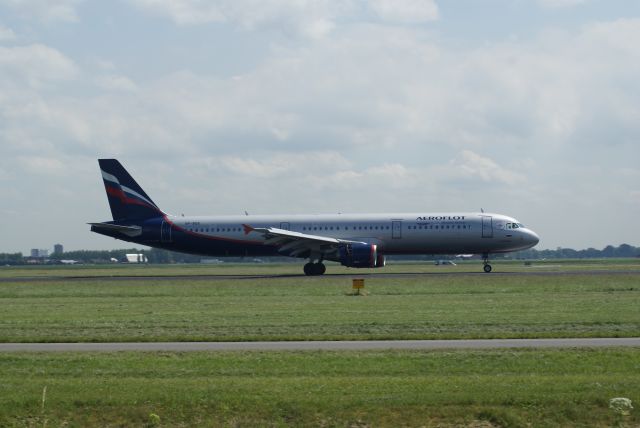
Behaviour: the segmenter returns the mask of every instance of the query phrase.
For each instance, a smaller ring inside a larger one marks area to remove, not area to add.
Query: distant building
[[[47,249],[31,249],[31,257],[34,258],[47,258],[49,255],[49,250]]]
[[[148,261],[147,257],[143,254],[139,253],[141,254],[126,254],[126,259],[128,263],[147,263]]]
[[[56,255],[62,255],[63,251],[63,245],[61,244],[55,244],[53,254]]]

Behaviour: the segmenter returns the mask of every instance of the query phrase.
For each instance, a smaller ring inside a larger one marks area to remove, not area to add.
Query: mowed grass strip
[[[152,276],[251,275],[302,275],[302,266],[305,262],[300,260],[296,263],[224,263],[219,264],[145,265],[132,264],[94,265],[0,266],[0,278],[68,277],[137,276],[145,277]],[[521,260],[496,260],[491,262],[495,272],[566,272],[591,270],[604,271],[608,270],[625,271],[640,271],[640,259],[627,259],[584,259],[578,260],[564,259],[537,261],[529,261],[527,265]],[[391,262],[383,269],[357,269],[347,268],[332,262],[327,262],[327,274],[340,274],[374,276],[379,274],[400,273],[459,273],[463,272],[478,273],[482,272],[482,260],[456,260],[457,266],[445,265],[436,266],[433,261],[421,261]]]
[[[612,397],[628,397],[635,403],[640,403],[640,349],[601,349],[458,351],[250,352],[196,353],[33,353],[0,355],[0,426],[375,426],[611,426],[617,420],[607,404]],[[634,410],[624,422],[636,427],[640,422],[640,412]]]
[[[0,282],[0,342],[123,341],[190,341],[420,339],[569,337],[631,337],[640,335],[640,292],[639,275],[630,273],[611,275],[568,274],[551,276],[439,275],[412,277],[368,278],[366,282],[366,296],[351,297],[351,280],[347,277],[307,277],[231,280],[148,279],[131,281],[106,279],[81,281]]]

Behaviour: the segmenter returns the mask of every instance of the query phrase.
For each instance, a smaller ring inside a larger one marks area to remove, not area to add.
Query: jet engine
[[[377,245],[373,244],[359,243],[348,243],[339,245],[339,262],[344,266],[358,268],[368,268],[383,267],[385,264],[385,260],[383,255],[378,255],[377,250]]]

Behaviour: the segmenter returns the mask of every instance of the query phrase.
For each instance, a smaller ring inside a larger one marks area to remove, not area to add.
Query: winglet
[[[256,229],[251,226],[246,224],[242,224],[244,231],[245,235],[247,235],[251,232],[255,230]]]

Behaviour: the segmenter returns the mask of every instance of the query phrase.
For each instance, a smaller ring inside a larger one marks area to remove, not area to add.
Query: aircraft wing
[[[270,227],[266,228],[254,228],[247,225],[243,225],[246,233],[254,232],[262,234],[265,239],[264,245],[271,245],[277,247],[279,252],[286,256],[297,257],[323,256],[327,259],[334,260],[338,257],[339,249],[339,245],[343,243],[354,243],[359,241],[352,241],[317,235],[308,234]]]

